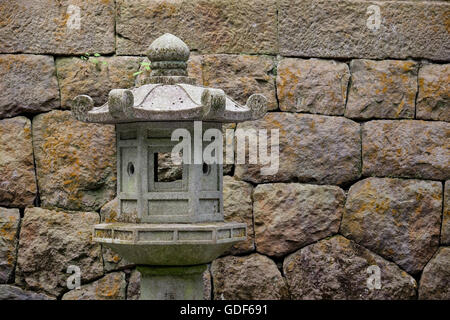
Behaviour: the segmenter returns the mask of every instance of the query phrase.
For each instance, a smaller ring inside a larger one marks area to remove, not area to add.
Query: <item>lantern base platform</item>
[[[138,266],[137,269],[141,274],[141,287],[140,300],[203,300],[204,296],[203,272],[208,268],[205,264],[194,266],[170,267]]]
[[[209,223],[183,224],[155,224],[107,223],[94,225],[93,240],[100,243],[114,251],[127,260],[139,265],[166,266],[189,266],[209,263],[222,254],[237,242],[246,240],[247,228],[246,223],[238,223],[213,222]]]

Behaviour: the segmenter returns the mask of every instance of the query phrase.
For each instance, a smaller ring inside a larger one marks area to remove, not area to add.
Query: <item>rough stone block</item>
[[[31,125],[31,121],[24,117],[15,117],[15,118],[0,120],[0,205],[5,206],[22,208],[26,206],[32,205],[37,193],[32,144]]]
[[[33,144],[36,163],[37,178],[42,206],[50,208],[57,207],[72,210],[97,210],[108,201],[114,198],[116,190],[116,181],[115,132],[114,127],[110,125],[88,124],[75,120],[69,111],[52,111],[52,112],[36,116],[33,120]]]
[[[250,129],[267,129],[269,136],[272,129],[279,130],[279,143],[275,143],[274,147],[279,146],[279,167],[277,173],[270,175],[263,175],[260,170],[270,166],[262,163],[254,164],[245,163],[236,165],[235,174],[238,178],[255,183],[268,182],[286,182],[294,180],[301,182],[312,182],[320,184],[340,184],[357,179],[360,175],[361,158],[360,153],[360,124],[346,118],[304,114],[278,113],[273,112],[268,114],[262,119],[256,121],[240,123],[237,128],[245,130]],[[271,142],[272,137],[268,137],[268,146]]]
[[[211,270],[213,281],[214,299],[217,300],[279,300],[288,298],[288,293],[286,283],[276,265],[270,258],[255,253],[248,256],[227,256],[214,260],[211,266]]]
[[[399,59],[414,58],[426,58],[445,61],[450,59],[448,24],[447,24],[450,7],[449,2],[433,1],[386,1],[373,3],[366,1],[340,0],[281,0],[279,4],[279,13],[278,17],[280,54],[287,56],[299,56],[384,59],[389,58]]]
[[[252,194],[253,188],[250,184],[243,181],[239,181],[232,177],[224,176],[223,185],[224,216],[226,222],[242,222],[247,224],[247,240],[236,244],[226,253],[231,254],[240,254],[253,251],[255,247],[254,240],[253,215]]]
[[[132,270],[131,274],[128,280],[127,293],[127,300],[139,300],[140,294],[140,287],[141,275],[139,271],[135,269],[133,270]]]
[[[404,177],[426,179],[446,180],[450,178],[450,170],[449,166],[450,156],[450,149],[449,145],[450,137],[450,123],[442,122],[430,122],[415,120],[402,120],[398,121],[384,120],[365,122],[362,127],[362,143],[363,175],[370,176]]]
[[[16,55],[6,54],[0,54],[0,118],[13,117],[20,114],[26,113],[31,114],[48,111],[54,109],[59,108],[60,104],[59,97],[59,91],[53,57],[48,56],[21,54]],[[0,4],[0,16],[2,11],[1,8],[4,4]]]
[[[135,79],[134,73],[138,71],[142,58],[136,57],[130,57],[115,56],[111,57],[105,57],[91,58],[88,60],[83,60],[78,57],[68,58],[58,58],[56,61],[57,74],[61,92],[61,104],[63,108],[71,108],[73,104],[72,99],[81,94],[88,95],[93,99],[96,106],[100,106],[107,102],[110,90],[119,88],[126,89],[134,87]]]
[[[293,299],[316,300],[320,299],[331,300],[342,300],[346,299],[355,300],[415,299],[417,285],[415,280],[395,264],[384,259],[361,246],[339,235],[318,242],[301,249],[286,258],[283,265],[284,273]],[[369,288],[368,280],[372,273],[368,267],[374,268],[378,267],[380,271],[380,282],[381,288]]]
[[[444,198],[444,202],[442,227],[441,232],[441,243],[443,244],[450,245],[450,180],[445,181]]]
[[[18,209],[8,209],[0,207],[0,283],[7,283],[13,280],[12,277],[14,271],[16,260],[16,253],[18,241],[18,236],[20,220],[20,214]]]
[[[71,274],[67,272],[69,266],[73,265],[80,267],[82,283],[96,279],[103,275],[103,268],[101,257],[100,245],[92,242],[92,227],[99,222],[98,212],[69,212],[49,210],[38,208],[27,208],[21,225],[16,274],[16,283],[34,290],[43,291],[52,295],[58,295],[64,291],[67,286],[67,279]]]
[[[105,271],[108,271],[121,269],[132,266],[134,264],[130,262],[123,258],[112,250],[102,245],[102,254],[104,265]],[[100,210],[100,218],[102,223],[109,223],[118,222],[118,209],[119,202],[117,198],[114,199],[106,203]]]
[[[79,289],[75,289],[70,291],[66,293],[62,296],[62,300],[124,300],[126,295],[126,287],[125,272],[116,272],[107,274],[100,279],[86,285],[82,285]]]
[[[98,53],[110,53],[115,50],[114,27],[115,5],[114,0],[94,0],[90,1],[74,0],[35,0],[31,1],[15,0],[9,0],[0,2],[0,52],[9,53],[22,52],[26,53],[71,54]]]
[[[316,59],[298,59],[288,58],[280,61],[277,70],[277,92],[281,111],[316,113],[328,115],[344,115],[348,81],[350,77],[349,69],[346,63]]]
[[[446,247],[442,247],[434,257],[430,261],[425,268],[420,279],[419,294],[419,299],[426,300],[450,300],[450,248]]]
[[[404,61],[386,60],[382,61],[364,60],[353,60],[350,65],[351,75],[351,82],[345,114],[345,116],[350,118],[365,119],[379,118],[383,119],[410,118],[414,118],[415,108],[415,101],[417,89],[417,77],[418,67],[416,63],[411,61]]]
[[[442,206],[442,186],[441,182],[408,179],[368,178],[354,184],[349,191],[342,221],[340,233],[389,260],[394,262],[411,274],[418,274],[436,251],[439,245],[439,240]]]
[[[249,1],[229,0],[176,0],[172,1],[144,0],[118,0],[117,5],[117,22],[116,26],[117,38],[117,53],[124,55],[144,54],[151,42],[164,33],[170,33],[181,36],[190,48],[205,53],[277,53],[277,5],[275,0],[253,0]]]
[[[254,211],[256,246],[258,252],[271,256],[281,257],[306,245],[337,233],[343,212],[345,195],[343,190],[335,186],[325,186],[277,183],[279,184],[263,184],[256,187],[253,195],[254,201]]]
[[[127,300],[139,300],[141,292],[141,274],[138,270],[134,269],[131,273],[128,281],[127,294]],[[203,280],[204,292],[204,300],[211,300],[211,274],[209,269],[205,270],[202,276]]]
[[[416,116],[418,119],[431,120],[437,120],[450,121],[450,64],[445,64],[441,65],[437,64],[429,64],[420,68],[418,78],[419,90],[417,99]]]
[[[40,293],[36,293],[31,291],[27,291],[15,286],[9,285],[0,285],[0,300],[56,300],[56,298]]]
[[[273,59],[267,56],[235,55],[227,55],[221,54],[219,55],[205,55],[203,58],[203,82],[205,86],[223,89],[225,93],[229,95],[239,103],[245,105],[250,95],[257,93],[263,94],[268,99],[268,110],[278,109],[275,94],[275,80],[272,71],[275,66]]]

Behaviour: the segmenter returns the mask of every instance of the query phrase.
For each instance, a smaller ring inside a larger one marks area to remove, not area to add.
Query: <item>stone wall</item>
[[[136,299],[139,293],[139,275],[131,264],[91,241],[90,227],[100,221],[113,221],[117,212],[114,127],[77,122],[70,115],[71,99],[80,93],[92,96],[97,106],[105,102],[111,88],[127,88],[143,82],[146,72],[134,77],[145,57],[146,47],[165,31],[181,37],[192,49],[188,72],[201,84],[221,88],[242,103],[253,93],[262,93],[268,98],[270,112],[264,119],[236,126],[280,129],[280,169],[274,176],[261,176],[257,165],[226,166],[224,184],[225,218],[248,223],[248,240],[232,248],[228,254],[214,261],[205,275],[205,297],[215,299],[450,299],[450,70],[449,1],[252,0],[115,0],[41,0],[31,1],[13,0],[0,3],[0,299]],[[70,264],[80,267],[82,289],[69,291],[66,284]],[[366,284],[372,265],[380,268],[381,288],[370,289]]]

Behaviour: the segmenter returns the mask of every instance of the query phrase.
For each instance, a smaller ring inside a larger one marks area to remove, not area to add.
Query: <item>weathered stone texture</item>
[[[203,275],[203,299],[206,300],[212,300],[212,278],[210,270],[210,266],[208,266],[207,271],[206,269]]]
[[[18,241],[18,235],[20,220],[20,213],[18,209],[8,209],[0,207],[0,283],[7,283],[11,281],[16,261],[16,253]]]
[[[133,263],[130,262],[123,258],[112,250],[103,246],[102,247],[102,254],[105,271],[110,271],[124,268],[133,266]],[[102,223],[109,223],[118,222],[118,209],[119,202],[117,198],[114,199],[106,203],[100,210],[100,218]]]
[[[0,285],[0,300],[56,300],[55,298],[41,293],[37,293],[30,291],[26,291],[18,287],[10,285]]]
[[[203,85],[202,66],[203,56],[201,55],[191,53],[189,59],[187,62],[187,68],[188,76],[195,79],[197,85]],[[149,83],[149,79],[151,72],[151,65],[143,65],[141,64],[139,68],[139,72],[143,72],[136,76],[135,81],[135,86],[138,87]],[[150,63],[150,61],[147,57],[142,60],[142,63]],[[148,71],[146,67],[150,68]]]
[[[94,0],[90,1],[74,0],[35,0],[31,1],[15,0],[9,0],[0,2],[0,52],[7,53],[19,52],[34,53],[66,54],[105,53],[113,52],[115,48],[114,31],[114,17],[115,13],[114,6],[114,0]]]
[[[114,199],[108,202],[100,209],[100,215],[102,224],[103,223],[109,223],[118,222],[118,212],[119,208],[118,207],[119,203],[118,198],[114,198]]]
[[[268,101],[268,109],[271,110],[277,109],[277,103],[275,95],[275,81],[274,77],[271,73],[275,65],[273,59],[267,56],[235,55],[222,55],[205,55],[203,58],[203,81],[205,86],[223,89],[227,95],[234,99],[240,104],[245,105],[249,96],[256,93],[264,94]]]
[[[292,298],[311,300],[321,299],[332,300],[353,299],[357,300],[380,299],[414,299],[416,295],[416,280],[393,263],[386,260],[353,242],[341,236],[335,236],[303,248],[292,254],[285,259],[283,267]],[[380,267],[381,289],[368,288],[368,280],[371,274],[367,270],[369,266],[376,266]]]
[[[421,271],[436,251],[439,245],[439,240],[442,206],[442,183],[433,181],[409,180],[383,178],[368,178],[354,184],[349,190],[340,232],[345,236],[353,240],[367,248],[396,263],[407,272],[415,274]]]
[[[79,267],[81,272],[81,281],[86,282],[99,277],[103,274],[103,268],[101,257],[100,245],[92,242],[92,225],[99,223],[99,215],[94,212],[68,212],[49,210],[38,208],[27,208],[21,225],[16,274],[16,283],[37,290],[44,291],[52,295],[59,295],[66,287],[66,280],[71,274],[66,273],[69,266],[74,265]]]
[[[151,42],[161,35],[167,32],[177,35],[182,35],[183,39],[191,49],[204,53],[277,53],[277,6],[275,0],[253,0],[249,1],[229,0],[178,0],[167,2],[152,0],[116,0],[117,10],[116,30],[117,34],[117,54],[144,54]]]
[[[32,146],[31,121],[24,117],[15,117],[15,118],[0,120],[0,206],[18,207],[22,208],[28,205],[32,205],[35,198],[37,190]]]
[[[253,195],[256,245],[257,251],[266,255],[281,257],[311,243],[331,235],[338,231],[344,205],[345,195],[343,190],[335,186],[325,186],[277,183],[279,184],[263,184],[256,187]]]
[[[35,113],[44,112],[60,107],[58,84],[56,74],[53,57],[47,56],[20,54],[16,55],[6,54],[0,54],[0,118],[13,117],[22,113]],[[1,7],[5,5],[0,2],[0,16],[3,12]],[[1,32],[0,33],[0,39],[2,39]]]
[[[417,99],[416,116],[418,119],[431,120],[437,120],[450,121],[450,64],[444,64],[442,65],[434,64],[426,65],[420,68],[418,79],[419,90]]]
[[[450,180],[449,180],[445,182],[444,198],[444,202],[442,227],[441,232],[441,243],[443,244],[450,245]]]
[[[243,181],[239,181],[232,177],[224,176],[223,185],[224,218],[226,222],[242,222],[247,224],[247,240],[236,244],[227,252],[230,254],[238,254],[253,251],[255,247],[254,240],[253,214],[252,199],[251,197],[253,188],[250,184]]]
[[[420,280],[419,293],[419,299],[434,300],[450,300],[450,247],[442,247],[424,269]]]
[[[269,166],[262,164],[242,164],[236,165],[235,175],[241,179],[256,183],[265,182],[284,182],[296,179],[300,182],[313,182],[321,184],[339,184],[357,179],[360,175],[361,158],[360,153],[360,128],[359,124],[343,117],[334,117],[304,114],[278,113],[269,113],[262,119],[256,121],[240,123],[237,129],[267,129],[270,136],[270,130],[279,129],[279,144],[275,144],[275,147],[279,145],[279,168],[277,173],[273,175],[262,175],[259,169]],[[267,143],[270,147],[270,138]]]
[[[82,286],[78,289],[74,289],[68,292],[63,295],[62,300],[125,300],[126,288],[125,272],[116,272],[107,274],[99,280],[93,282]]]
[[[277,92],[281,111],[304,112],[331,115],[343,115],[344,113],[348,81],[350,77],[349,69],[346,63],[316,59],[307,59],[309,60],[288,58],[280,61],[277,70]]]
[[[398,121],[382,120],[366,122],[362,127],[362,141],[363,175],[406,177],[426,179],[434,179],[445,180],[450,178],[450,171],[449,167],[450,159],[450,124],[445,122],[430,122],[415,120],[402,120]]]
[[[131,272],[129,279],[128,278],[127,295],[127,300],[139,300],[140,294],[140,286],[141,276],[140,272],[135,269]]]
[[[376,12],[368,7],[374,4],[366,1],[336,0],[327,1],[323,0],[281,0],[279,4],[279,38],[280,54],[287,56],[300,56],[356,58],[396,59],[415,58],[426,58],[440,60],[450,60],[450,46],[447,20],[450,10],[450,3],[429,1],[385,1],[376,3],[380,10],[380,24],[378,29],[372,28]]]
[[[345,116],[350,118],[365,119],[380,118],[378,119],[414,118],[415,108],[415,101],[417,89],[417,77],[418,67],[416,63],[411,61],[406,61],[386,60],[382,61],[364,60],[353,60],[350,65],[351,74],[352,76]]]
[[[38,184],[43,207],[58,207],[70,210],[97,210],[108,201],[114,198],[116,189],[115,128],[110,125],[89,124],[77,121],[72,116],[69,111],[52,111],[52,112],[36,116],[33,120],[33,142]]]
[[[135,77],[133,74],[139,70],[140,64],[142,58],[136,57],[130,57],[115,56],[109,57],[90,58],[89,60],[83,60],[78,57],[68,58],[58,58],[56,61],[57,74],[61,92],[61,104],[63,108],[71,108],[73,105],[73,100],[76,96],[81,94],[88,95],[93,99],[96,106],[100,106],[107,102],[109,91],[118,88],[125,89],[133,87],[135,83]]]
[[[213,281],[214,299],[217,300],[276,300],[289,298],[286,283],[276,265],[272,260],[262,255],[254,253],[248,256],[243,256],[239,257],[233,256],[227,256],[214,260],[211,266],[211,270]]]

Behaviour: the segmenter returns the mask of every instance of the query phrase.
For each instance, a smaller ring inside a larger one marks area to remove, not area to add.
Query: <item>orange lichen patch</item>
[[[59,111],[48,116],[44,114],[42,126],[44,130],[40,133],[40,142],[37,146],[37,158],[38,174],[44,195],[48,188],[53,189],[57,188],[66,194],[69,202],[73,202],[70,208],[75,208],[82,205],[83,198],[87,190],[96,190],[106,183],[115,172],[115,147],[114,128],[86,124],[70,119],[70,113]],[[45,187],[47,181],[52,184]]]
[[[96,297],[114,298],[118,296],[120,292],[122,278],[118,275],[113,275],[113,277],[109,278],[104,278],[100,280],[97,284],[95,291]]]

